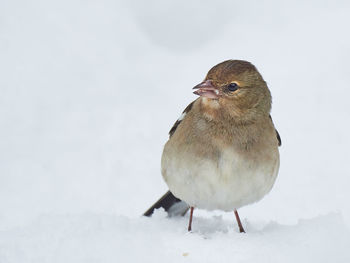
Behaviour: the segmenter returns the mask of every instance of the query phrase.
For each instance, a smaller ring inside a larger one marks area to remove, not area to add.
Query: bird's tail
[[[186,203],[181,200],[177,198],[169,191],[166,193],[152,206],[142,215],[146,216],[150,216],[153,214],[154,210],[162,207],[167,212],[169,216],[184,216],[188,210],[190,208],[189,207]]]

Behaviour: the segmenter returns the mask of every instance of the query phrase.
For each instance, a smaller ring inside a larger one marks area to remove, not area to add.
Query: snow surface
[[[246,227],[247,234],[238,233],[231,220],[225,220],[220,216],[208,218],[194,218],[195,227],[194,233],[188,233],[184,226],[187,222],[187,218],[168,219],[166,213],[162,211],[156,213],[153,218],[132,218],[124,216],[86,213],[75,215],[58,215],[42,216],[25,227],[3,232],[0,238],[1,249],[0,253],[2,262],[149,262],[349,262],[350,258],[349,247],[350,237],[340,215],[336,214],[331,214],[307,220],[300,220],[297,225],[288,226],[279,224],[275,222],[263,223],[252,220]]]
[[[350,206],[349,125],[350,39],[348,35],[350,4],[346,1],[211,1],[126,1],[98,0],[26,1],[0,1],[0,262],[165,262],[350,262]],[[282,137],[280,174],[272,191],[263,201],[239,210],[247,234],[239,234],[232,213],[194,211],[193,234],[186,231],[188,216],[181,218],[168,218],[159,210],[151,219],[139,216],[168,189],[160,176],[160,156],[170,128],[184,108],[194,99],[191,88],[201,82],[210,67],[228,58],[246,59],[254,63],[267,81],[274,99],[272,117]]]

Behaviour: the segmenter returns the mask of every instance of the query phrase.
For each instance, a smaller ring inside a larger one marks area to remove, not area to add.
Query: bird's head
[[[214,114],[218,111],[223,111],[229,114],[234,119],[242,121],[250,121],[260,116],[268,116],[271,108],[271,95],[265,81],[255,67],[249,62],[241,60],[227,60],[217,65],[210,69],[204,81],[193,88],[195,89],[194,94],[201,96],[204,105]]]

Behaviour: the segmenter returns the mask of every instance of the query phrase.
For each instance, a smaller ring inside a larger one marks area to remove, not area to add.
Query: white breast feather
[[[165,171],[163,175],[171,191],[174,195],[188,203],[189,205],[210,210],[218,209],[228,211],[239,208],[245,205],[258,201],[271,190],[276,178],[279,166],[279,158],[278,151],[274,152],[274,156],[264,163],[258,163],[248,160],[242,159],[240,155],[231,150],[226,150],[222,152],[219,162],[215,162],[208,159],[200,159],[195,156],[186,156],[186,153],[179,156],[164,154],[162,161],[162,166]]]

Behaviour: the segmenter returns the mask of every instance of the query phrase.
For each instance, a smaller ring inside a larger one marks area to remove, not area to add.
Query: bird
[[[170,130],[169,138],[164,147],[161,159],[161,170],[162,176],[169,188],[168,192],[149,209],[143,215],[150,216],[155,208],[162,207],[170,213],[184,215],[190,209],[188,231],[192,231],[193,212],[195,208],[210,210],[220,210],[234,213],[240,232],[245,232],[237,210],[242,207],[259,201],[271,190],[277,177],[280,164],[279,147],[281,143],[281,138],[270,116],[272,101],[271,94],[266,82],[253,64],[244,60],[227,60],[216,65],[209,70],[204,80],[193,88],[193,94],[200,96],[188,105]]]

